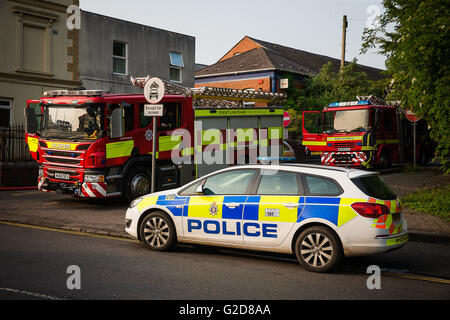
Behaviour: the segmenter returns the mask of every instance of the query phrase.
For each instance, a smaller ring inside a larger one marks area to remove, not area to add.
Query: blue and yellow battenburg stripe
[[[292,223],[301,222],[307,219],[318,218],[326,220],[334,224],[339,227],[356,217],[357,213],[351,208],[351,204],[357,202],[366,202],[368,199],[326,197],[282,196],[196,196],[192,197],[172,195],[162,195],[160,196],[150,197],[146,198],[138,204],[138,209],[142,210],[150,206],[156,205],[166,207],[175,216],[180,216],[196,218],[222,219],[252,221],[275,222],[283,222]],[[267,210],[276,210],[276,215],[267,215]],[[236,204],[236,206],[229,207],[228,204]],[[283,204],[290,204],[287,207]],[[214,206],[214,210],[210,209]]]

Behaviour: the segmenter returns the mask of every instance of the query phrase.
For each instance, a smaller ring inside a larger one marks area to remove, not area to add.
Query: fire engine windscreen
[[[369,122],[369,109],[361,109],[359,110],[350,110],[328,111],[324,112],[324,132],[329,133],[359,132],[364,132],[368,130]]]
[[[84,104],[79,106],[69,105],[46,105],[44,113],[44,124],[42,132],[42,137],[46,138],[61,139],[66,139],[74,141],[91,140],[96,140],[103,134],[104,104]]]

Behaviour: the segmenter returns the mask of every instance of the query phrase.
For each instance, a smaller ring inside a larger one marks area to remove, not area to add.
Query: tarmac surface
[[[83,232],[125,238],[129,238],[124,229],[125,225],[124,220],[127,204],[119,199],[95,200],[78,199],[67,195],[61,195],[54,193],[46,193],[35,190],[29,190],[7,189],[0,192],[0,221],[25,224],[37,226],[57,228],[79,232]],[[410,234],[410,240],[450,244],[450,223],[445,221],[438,217],[405,209],[404,213]],[[444,176],[437,170],[432,169],[418,172],[398,172],[383,174],[382,177],[400,197],[418,190],[450,184],[450,176]]]

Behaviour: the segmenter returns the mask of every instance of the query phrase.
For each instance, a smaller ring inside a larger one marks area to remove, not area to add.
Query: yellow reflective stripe
[[[186,149],[182,149],[181,154],[183,156],[192,156],[194,152],[194,148],[184,148]]]
[[[299,204],[300,196],[261,196],[259,203],[258,216],[258,221],[286,222],[290,222],[295,223],[298,217],[298,208],[297,206],[290,208],[283,205],[286,204]],[[273,211],[278,212],[278,216],[273,216]]]
[[[325,141],[303,141],[302,144],[306,146],[310,145],[313,146],[326,146],[327,144],[327,142]]]
[[[191,196],[189,200],[188,209],[188,217],[205,218],[211,218],[222,219],[222,207],[224,199],[224,196]],[[214,203],[217,207],[217,211],[213,216],[210,211],[210,210]]]
[[[39,143],[38,144],[38,140],[37,138],[29,137],[28,136],[28,141],[29,151],[32,152],[37,152]]]
[[[132,151],[134,147],[134,141],[132,140],[128,140],[126,141],[121,141],[119,142],[106,144],[106,157],[107,159],[130,156]]]
[[[268,136],[269,140],[274,139],[282,139],[283,137],[283,131],[281,127],[269,127],[268,130]]]
[[[328,141],[361,141],[363,140],[363,136],[346,136],[344,137],[328,137],[327,140]]]
[[[272,113],[270,109],[229,109],[225,110],[215,109],[210,110],[195,110],[195,117],[213,117],[236,116],[247,116],[270,115],[284,115],[284,109],[272,109],[273,111]]]
[[[254,137],[255,129],[251,128],[246,128],[244,129],[237,129],[236,132],[237,141],[239,142],[248,141],[252,142],[254,139]]]
[[[147,197],[142,200],[137,206],[138,210],[141,211],[147,207],[151,206],[156,205],[156,204],[158,200],[158,196],[154,196],[150,197]]]
[[[221,129],[210,129],[202,131],[202,145],[219,144],[221,141],[222,134],[220,130]]]
[[[161,152],[174,150],[179,149],[179,144],[180,144],[182,140],[182,136],[177,136],[173,135],[175,136],[165,136],[159,137],[159,151]]]
[[[367,200],[368,199],[348,198],[341,198],[339,207],[338,216],[338,222],[337,226],[339,227],[343,225],[357,216],[357,214],[350,205],[357,202],[366,202]]]
[[[377,147],[375,146],[362,146],[361,149],[361,151],[373,151],[377,149]]]
[[[405,235],[397,238],[389,239],[386,240],[386,245],[388,246],[400,244],[405,243],[409,238],[408,234]]]

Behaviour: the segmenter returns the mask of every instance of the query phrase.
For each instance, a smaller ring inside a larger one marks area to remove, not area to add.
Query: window
[[[0,127],[8,127],[10,126],[11,112],[11,104],[12,106],[11,100],[4,99],[0,99]]]
[[[397,198],[395,194],[383,180],[379,176],[375,175],[370,175],[368,176],[364,176],[352,179],[351,180],[363,193],[371,197],[383,200],[394,200]]]
[[[126,75],[128,70],[127,69],[127,44],[122,42],[114,41],[113,44],[113,73]]]
[[[204,195],[244,195],[255,173],[255,170],[234,170],[215,175],[207,178],[206,183],[204,185]]]
[[[299,195],[299,186],[296,173],[284,172],[280,171],[276,171],[268,172],[267,170],[262,172],[260,183],[257,192],[258,195]]]
[[[184,66],[182,54],[173,52],[169,53],[170,58],[170,62],[169,73],[170,81],[178,82],[182,83],[181,71]]]
[[[333,180],[328,179],[315,176],[305,176],[305,183],[310,195],[315,196],[336,196],[340,194],[341,190]]]

